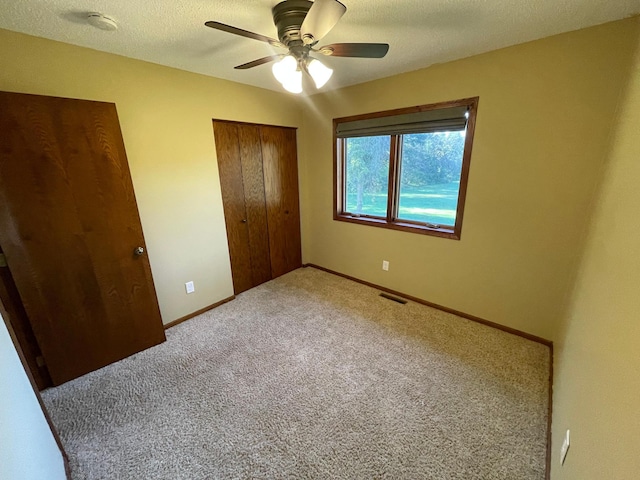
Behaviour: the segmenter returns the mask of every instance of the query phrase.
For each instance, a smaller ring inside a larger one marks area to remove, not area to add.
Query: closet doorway
[[[296,132],[294,128],[252,124],[214,120],[213,125],[234,288],[234,293],[238,294],[253,287],[291,271],[301,266],[301,247]]]

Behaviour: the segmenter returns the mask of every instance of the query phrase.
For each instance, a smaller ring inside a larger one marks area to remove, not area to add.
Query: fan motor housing
[[[291,46],[299,43],[302,44],[302,40],[300,36],[300,28],[307,14],[313,3],[307,0],[286,0],[276,5],[272,10],[273,19],[278,31],[278,38],[284,45]]]

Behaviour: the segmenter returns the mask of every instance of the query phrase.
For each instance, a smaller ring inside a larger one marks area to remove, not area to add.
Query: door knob
[[[139,246],[134,249],[134,254],[137,256],[139,256],[143,254],[144,252],[144,248],[140,246]]]
[[[242,223],[247,223],[247,220],[246,219],[242,219],[241,222]]]

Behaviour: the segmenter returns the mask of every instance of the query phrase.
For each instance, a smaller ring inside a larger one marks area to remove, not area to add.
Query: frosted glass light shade
[[[302,71],[294,71],[286,80],[285,82],[282,82],[283,87],[288,91],[292,93],[301,93],[303,89],[302,88]]]
[[[319,61],[313,58],[309,63],[307,67],[310,75],[315,83],[317,88],[320,88],[325,85],[332,75],[333,71],[332,69],[327,67]]]
[[[274,77],[283,85],[295,76],[297,69],[297,62],[295,58],[291,55],[287,55],[281,60],[273,65],[272,70]]]

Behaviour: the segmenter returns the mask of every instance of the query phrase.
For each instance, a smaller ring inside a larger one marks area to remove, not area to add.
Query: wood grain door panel
[[[263,161],[265,193],[269,231],[269,241],[272,276],[274,278],[297,268],[301,267],[301,244],[298,177],[297,162],[296,129],[268,126],[261,126],[261,138]]]
[[[300,220],[299,216],[296,129],[213,120],[214,131],[234,286],[236,294],[297,268],[301,266]]]
[[[165,339],[147,255],[134,256],[134,247],[145,245],[115,105],[106,103],[7,93],[0,93],[0,202],[0,242],[54,383],[59,384],[161,342]]]
[[[272,279],[271,273],[266,206],[260,133],[260,126],[244,125],[238,126],[244,194],[247,218],[253,287]]]
[[[0,300],[6,310],[8,318],[4,319],[11,324],[11,325],[24,355],[29,369],[39,390],[42,390],[53,385],[52,381],[48,372],[46,365],[38,364],[38,359],[42,354],[23,304],[9,268],[0,264]]]
[[[238,294],[253,287],[253,278],[251,268],[251,255],[249,243],[249,232],[247,224],[247,213],[244,194],[242,166],[239,141],[238,126],[231,123],[215,121],[213,124],[221,188],[231,265],[234,293]]]

